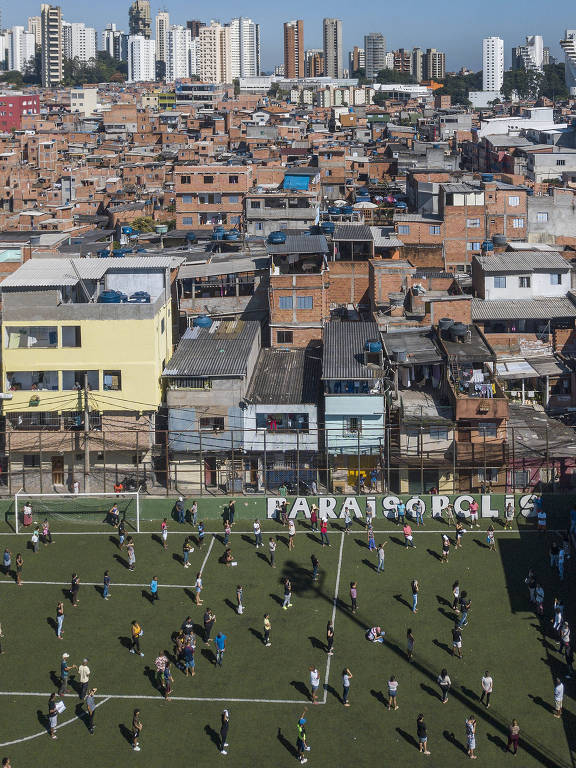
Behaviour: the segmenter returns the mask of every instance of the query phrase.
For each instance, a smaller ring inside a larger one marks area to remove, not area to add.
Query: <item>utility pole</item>
[[[85,370],[84,375],[83,389],[84,395],[84,490],[85,494],[90,492],[90,459],[89,436],[90,427],[89,420],[90,416],[88,394],[88,372]]]

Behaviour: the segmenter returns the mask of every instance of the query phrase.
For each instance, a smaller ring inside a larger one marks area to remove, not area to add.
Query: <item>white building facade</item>
[[[494,92],[500,92],[503,84],[504,72],[504,41],[499,37],[493,36],[488,38],[484,38],[482,47],[483,61],[483,91]]]
[[[63,20],[62,25],[63,57],[67,59],[78,59],[85,62],[95,58],[97,46],[97,34],[95,29],[91,27],[86,27],[84,23],[70,23]]]
[[[155,80],[155,73],[156,51],[155,41],[146,39],[144,36],[139,35],[131,36],[128,39],[128,82],[150,82]]]
[[[166,66],[166,82],[173,82],[178,79],[188,78],[192,74],[196,74],[196,69],[195,54],[196,50],[195,41],[192,39],[191,30],[179,25],[172,25],[168,31],[166,50],[167,59]]]
[[[31,32],[25,31],[23,26],[15,26],[6,32],[4,38],[5,48],[7,55],[7,62],[8,70],[14,71],[25,72],[26,68],[34,61],[35,53],[35,35]]]
[[[230,31],[230,65],[232,78],[247,77],[254,77],[260,75],[260,26],[248,18],[241,17],[232,19],[229,25]]]
[[[213,21],[210,25],[200,28],[197,40],[197,74],[203,83],[232,83],[230,32],[230,27],[221,25]]]

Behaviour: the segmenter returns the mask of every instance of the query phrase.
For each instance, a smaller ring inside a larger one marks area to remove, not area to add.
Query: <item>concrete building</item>
[[[92,60],[96,58],[97,41],[97,33],[95,28],[90,27],[86,27],[84,23],[71,23],[63,21],[62,26],[63,56],[66,59],[77,59],[84,62]]]
[[[401,48],[393,52],[394,59],[393,68],[396,71],[411,74],[412,72],[412,52],[402,48]]]
[[[378,32],[374,32],[364,36],[365,66],[366,77],[371,79],[375,77],[379,71],[385,68],[386,42],[384,36]]]
[[[205,83],[232,83],[230,28],[213,21],[210,25],[200,28],[197,40],[197,73],[201,81]]]
[[[94,114],[99,106],[98,101],[98,91],[97,87],[87,87],[83,88],[73,88],[70,92],[70,110],[74,113],[81,113],[87,116]]]
[[[565,54],[565,82],[571,96],[576,96],[576,30],[572,29],[566,29],[564,39],[559,42]]]
[[[117,61],[127,61],[128,57],[128,36],[123,32],[116,29],[116,24],[111,23],[106,27],[102,34],[102,49]]]
[[[49,88],[61,83],[63,76],[63,55],[62,32],[62,13],[60,7],[42,3],[41,7],[42,59],[42,86]]]
[[[28,18],[27,27],[28,32],[34,33],[35,45],[41,46],[42,42],[41,21],[41,16],[33,16]]]
[[[4,34],[7,59],[7,64],[8,70],[13,70],[21,72],[25,72],[28,67],[34,63],[35,53],[35,37],[34,33],[25,31],[23,26],[15,26],[8,30]]]
[[[423,57],[423,74],[425,80],[443,80],[446,74],[445,53],[432,48],[428,48]]]
[[[143,35],[130,35],[128,39],[128,82],[147,82],[156,80],[155,53],[155,41],[146,39]]]
[[[483,85],[482,90],[492,92],[500,92],[503,84],[504,68],[504,41],[499,37],[494,36],[483,39],[482,50],[483,74]]]
[[[230,63],[231,77],[235,79],[241,77],[251,77],[260,75],[260,27],[249,18],[239,17],[231,20],[229,25],[230,51]]]
[[[168,30],[165,53],[166,55],[166,81],[171,83],[178,79],[182,79],[187,78],[196,73],[196,43],[192,40],[191,31],[183,26],[173,25]]]
[[[366,63],[365,49],[357,46],[354,46],[353,50],[349,54],[349,70],[351,75],[360,69],[365,69]]]
[[[542,72],[544,65],[544,46],[542,36],[538,35],[526,36],[526,41],[524,45],[517,46],[512,48],[512,69],[523,69],[527,71],[535,71]]]
[[[38,115],[40,112],[40,97],[37,95],[18,93],[10,90],[8,93],[0,94],[0,131],[5,133],[14,130],[20,130],[22,126],[22,118],[27,115]]]
[[[170,27],[170,17],[168,12],[164,11],[161,11],[156,14],[155,23],[156,61],[164,64],[167,70],[168,64],[168,34]]]
[[[304,24],[303,20],[296,20],[284,23],[284,70],[283,75],[287,78],[301,78],[306,76],[305,69],[304,34]]]
[[[520,250],[515,252],[493,253],[489,252],[474,256],[472,263],[472,283],[475,293],[478,297],[487,301],[544,298],[555,298],[564,297],[571,288],[571,264],[559,253],[554,251],[528,250]]]
[[[424,70],[424,61],[425,55],[421,48],[416,47],[412,50],[411,59],[412,57],[411,67],[411,71],[413,76],[418,83],[425,79]]]
[[[343,78],[343,59],[342,36],[342,20],[331,18],[325,18],[323,21],[323,46],[324,56],[325,76],[333,78]]]
[[[324,57],[322,49],[310,49],[305,52],[305,78],[313,78],[322,77],[324,74]]]
[[[205,22],[198,20],[189,20],[186,22],[186,26],[191,32],[193,39],[198,37],[200,29],[205,26]]]
[[[151,19],[150,0],[133,0],[129,10],[129,32],[131,36],[142,36],[149,40],[151,36]]]

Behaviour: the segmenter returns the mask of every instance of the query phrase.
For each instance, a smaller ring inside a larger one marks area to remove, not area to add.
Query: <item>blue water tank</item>
[[[326,234],[333,234],[335,230],[335,223],[331,221],[325,221],[320,224],[323,233]]]
[[[97,256],[100,258],[105,258],[110,256],[110,254],[109,250],[105,249],[103,249],[98,251],[97,252]]]
[[[269,234],[267,239],[269,244],[284,244],[286,241],[286,234],[281,231],[274,231]]]
[[[114,249],[111,254],[111,256],[116,258],[120,258],[124,257],[126,252],[128,252],[124,249]]]
[[[126,296],[122,293],[114,290],[106,290],[102,291],[98,297],[98,303],[122,303],[126,300]]]
[[[482,242],[482,251],[493,251],[494,249],[494,245],[492,241],[490,240],[486,240]]]
[[[406,210],[408,206],[407,205],[406,203],[402,202],[396,202],[395,204],[395,208],[399,210]]]
[[[531,197],[534,196],[534,190],[532,189],[528,189],[527,192],[527,196]]]
[[[224,231],[220,231],[214,230],[212,234],[211,239],[215,241],[222,241],[224,238],[225,233]]]
[[[223,239],[227,241],[237,241],[239,238],[240,234],[238,230],[233,229],[231,230],[230,230],[224,234]]]
[[[209,316],[205,315],[199,315],[193,319],[193,327],[208,328],[212,327],[213,321]]]
[[[382,352],[383,346],[382,348],[382,343],[378,340],[367,340],[365,343],[365,351],[372,353],[377,353]]]
[[[481,174],[481,181],[485,183],[489,183],[493,181],[495,179],[494,178],[493,174],[489,173],[485,173]]]
[[[151,299],[150,294],[144,291],[138,291],[131,295],[128,301],[130,303],[150,303]]]
[[[198,239],[197,238],[194,232],[188,232],[186,235],[186,239],[190,244],[190,242],[194,242]]]
[[[337,206],[330,206],[328,209],[328,213],[331,215],[340,215],[342,212],[341,208]]]
[[[353,213],[353,207],[348,205],[344,206],[343,205],[340,209],[342,214],[345,215],[349,215]]]

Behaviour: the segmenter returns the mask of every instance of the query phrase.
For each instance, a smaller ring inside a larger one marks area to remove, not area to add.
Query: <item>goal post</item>
[[[110,531],[109,512],[115,503],[118,507],[119,519],[124,521],[127,528],[140,532],[140,491],[112,493],[28,493],[21,489],[14,495],[15,529],[16,533],[20,533],[32,523],[41,523],[45,519],[56,524],[69,523],[81,531],[90,530],[104,533]]]

